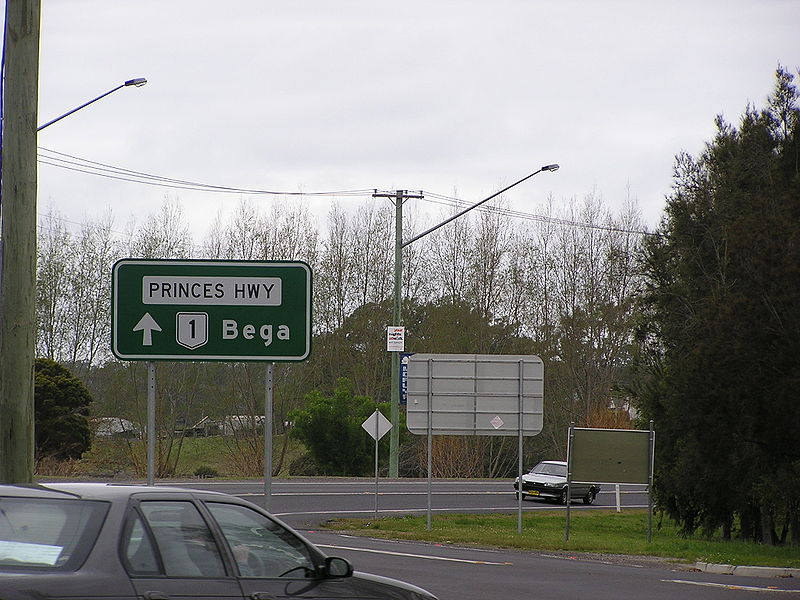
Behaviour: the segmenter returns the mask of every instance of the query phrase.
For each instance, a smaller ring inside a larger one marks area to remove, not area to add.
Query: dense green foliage
[[[293,423],[290,436],[303,442],[321,473],[326,475],[359,476],[367,475],[374,470],[374,441],[362,427],[362,423],[376,410],[376,404],[371,398],[364,396],[355,396],[352,391],[352,384],[346,379],[339,379],[332,395],[328,396],[318,391],[311,392],[306,397],[305,407],[291,412],[289,416]],[[386,445],[389,437],[385,435],[381,444]],[[384,406],[384,413],[388,412]]]
[[[57,459],[78,458],[91,447],[91,438],[88,420],[88,408],[93,399],[81,380],[71,374],[65,367],[49,359],[36,359],[35,364],[35,439],[37,460],[48,455]]]
[[[800,382],[800,125],[797,94],[792,75],[781,69],[766,109],[748,108],[737,128],[717,118],[718,133],[699,158],[681,155],[676,161],[676,183],[657,237],[648,240],[644,256],[647,281],[643,298],[641,376],[637,390],[645,416],[654,419],[658,434],[656,452],[656,491],[659,504],[688,532],[721,528],[725,535],[771,543],[800,542],[800,404],[797,393]]]

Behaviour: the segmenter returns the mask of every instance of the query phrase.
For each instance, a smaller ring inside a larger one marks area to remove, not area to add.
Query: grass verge
[[[675,525],[665,517],[654,516],[652,542],[647,542],[647,511],[627,510],[621,513],[603,510],[573,511],[570,518],[570,540],[565,542],[565,511],[530,511],[523,514],[522,534],[517,534],[517,514],[467,515],[435,515],[431,521],[431,531],[426,530],[426,516],[410,516],[373,519],[337,519],[326,523],[327,528],[346,531],[351,534],[391,539],[417,540],[456,545],[542,551],[577,552],[651,556],[691,563],[704,562],[723,564],[800,568],[800,547],[772,546],[697,536],[687,537],[681,535]]]

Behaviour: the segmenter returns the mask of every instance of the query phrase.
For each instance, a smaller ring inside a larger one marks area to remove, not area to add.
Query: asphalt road
[[[590,559],[579,556],[467,548],[410,542],[354,538],[327,532],[310,532],[306,535],[328,554],[346,557],[360,570],[379,573],[407,581],[431,591],[441,600],[492,600],[504,598],[539,599],[553,600],[587,598],[594,600],[718,600],[762,599],[777,596],[800,597],[800,581],[789,579],[778,580],[712,575],[677,569],[671,566],[650,564],[646,561],[615,562],[612,557]]]
[[[301,529],[314,528],[328,519],[340,517],[369,517],[374,515],[377,507],[377,515],[427,514],[429,500],[432,515],[439,513],[472,513],[513,512],[517,510],[518,503],[510,480],[433,480],[429,499],[427,479],[379,480],[377,488],[374,479],[358,478],[310,478],[308,479],[274,480],[267,508],[292,526]],[[213,481],[181,483],[191,487],[221,491],[239,496],[264,506],[264,482]],[[622,486],[620,498],[622,508],[647,507],[647,495],[642,486]],[[604,486],[592,507],[575,500],[571,505],[572,510],[616,507],[616,495],[614,486]],[[522,501],[522,511],[564,509],[554,504],[542,501]]]
[[[318,529],[319,524],[333,517],[368,517],[375,514],[375,481],[367,479],[336,479],[273,480],[268,506],[271,511],[296,528],[328,554],[349,558],[357,570],[376,573],[410,582],[433,592],[442,600],[492,600],[502,598],[624,600],[650,599],[655,600],[693,599],[703,600],[784,597],[800,597],[800,579],[768,579],[699,573],[664,562],[643,559],[484,549],[425,543],[384,540],[349,536]],[[445,512],[516,512],[518,505],[510,481],[482,480],[435,480],[432,487],[431,504],[432,517]],[[380,480],[377,498],[378,514],[425,514],[428,506],[427,480]],[[230,493],[264,506],[264,485],[260,482],[182,482],[181,485]],[[622,508],[647,507],[647,497],[641,486],[623,486],[620,495]],[[616,506],[615,486],[605,486],[593,506],[584,506],[579,500],[571,505],[572,510],[591,510]],[[523,511],[564,509],[545,502],[525,501]],[[524,530],[522,535],[535,535],[535,531]]]

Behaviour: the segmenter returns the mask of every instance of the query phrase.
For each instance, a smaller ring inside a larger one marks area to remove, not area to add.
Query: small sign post
[[[378,472],[378,442],[385,434],[391,430],[392,424],[380,411],[376,409],[373,414],[362,423],[362,427],[375,441],[375,454],[374,458],[375,464],[375,519],[378,515],[378,485],[379,481]]]

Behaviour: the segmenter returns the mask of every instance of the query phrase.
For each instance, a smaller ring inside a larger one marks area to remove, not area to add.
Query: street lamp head
[[[541,171],[555,171],[559,169],[560,168],[558,164],[548,164],[550,165],[546,165],[541,168]]]
[[[123,83],[87,102],[38,127],[36,131],[40,131],[49,126],[85,107],[117,91],[124,87],[129,86],[141,87],[147,83],[146,78],[137,78],[128,80]]]

